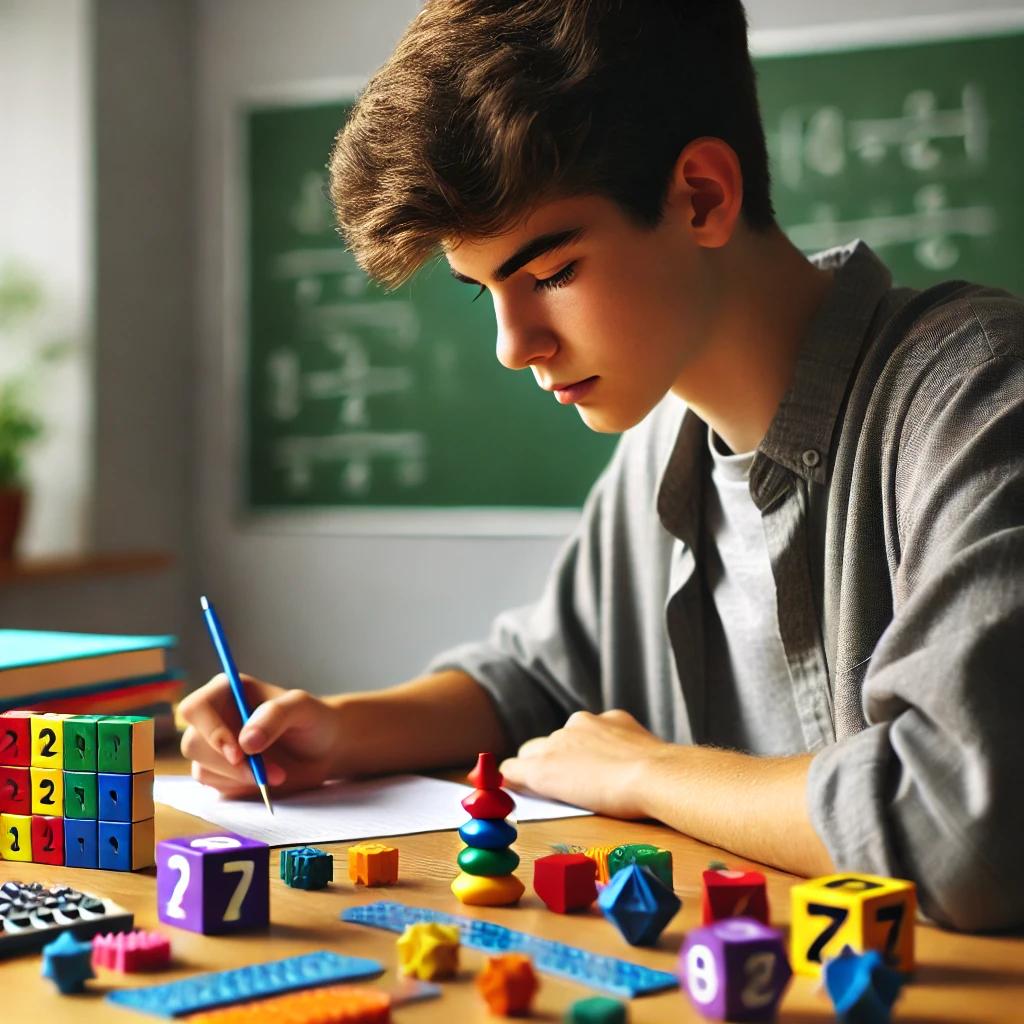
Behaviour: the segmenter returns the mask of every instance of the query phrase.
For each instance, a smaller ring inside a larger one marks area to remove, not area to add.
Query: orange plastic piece
[[[351,986],[346,984],[315,988],[240,1005],[206,1011],[183,1018],[191,1024],[264,1024],[270,1020],[278,1024],[387,1024],[391,1021],[390,996],[384,991]]]
[[[358,844],[348,849],[348,871],[350,880],[354,883],[370,886],[395,884],[398,879],[399,854],[397,849],[380,843],[371,842]]]
[[[584,851],[585,855],[593,859],[597,865],[597,881],[602,884],[607,884],[609,880],[608,856],[613,850],[617,849],[620,844],[606,846],[598,846],[589,848]]]
[[[467,779],[474,788],[480,790],[493,790],[500,789],[504,784],[503,776],[498,770],[496,761],[493,753],[479,753],[476,767],[468,774]]]
[[[504,1016],[518,1016],[528,1014],[534,997],[539,986],[530,956],[518,953],[509,953],[497,956],[488,956],[486,965],[476,977],[476,984],[493,1014]]]

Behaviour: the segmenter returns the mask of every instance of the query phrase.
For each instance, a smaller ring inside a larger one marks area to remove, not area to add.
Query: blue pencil
[[[224,672],[227,676],[243,725],[247,722],[250,716],[241,681],[225,635],[214,608],[205,596],[201,596],[201,601],[204,617],[209,633]],[[268,810],[273,815],[273,810],[269,797],[263,760],[260,754],[247,755],[252,774]]]

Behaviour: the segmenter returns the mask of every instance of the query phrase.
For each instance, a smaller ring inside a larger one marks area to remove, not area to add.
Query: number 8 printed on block
[[[218,934],[266,926],[269,919],[269,847],[265,843],[232,833],[216,833],[166,840],[157,845],[157,893],[159,918],[165,923],[204,934]]]

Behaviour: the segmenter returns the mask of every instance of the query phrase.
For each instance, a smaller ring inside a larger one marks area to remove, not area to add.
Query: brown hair
[[[363,269],[386,285],[400,285],[440,246],[467,237],[486,237],[506,230],[541,201],[594,193],[614,200],[638,225],[652,227],[659,222],[673,166],[682,148],[696,137],[713,136],[727,141],[738,155],[744,178],[743,218],[756,230],[774,224],[765,142],[747,44],[745,11],[740,0],[427,0],[389,59],[371,79],[337,137],[330,159],[330,191],[340,229]]]

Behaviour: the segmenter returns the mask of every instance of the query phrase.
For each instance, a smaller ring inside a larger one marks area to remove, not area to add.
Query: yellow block
[[[524,884],[514,875],[492,877],[470,875],[461,871],[451,884],[451,891],[463,904],[478,906],[505,906],[518,902],[524,891]]]
[[[916,888],[914,882],[858,873],[840,873],[810,880],[791,888],[791,925],[790,929],[791,967],[797,973],[819,976],[824,961],[837,956],[847,944],[858,953],[877,949],[892,967],[904,972],[910,972],[914,966],[914,934],[916,907]]]
[[[0,837],[0,855],[4,860],[32,862],[31,825],[31,816],[5,813],[0,815],[0,829],[2,833]]]
[[[427,981],[453,977],[457,973],[460,938],[459,926],[428,922],[419,922],[407,926],[396,943],[400,972]]]
[[[63,792],[63,770],[57,769],[32,767],[30,771],[31,785],[31,808],[33,814],[62,817],[64,813]]]
[[[53,714],[32,715],[30,722],[31,748],[31,763],[32,767],[63,769],[63,720],[70,716]]]

